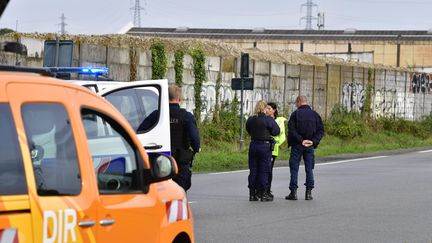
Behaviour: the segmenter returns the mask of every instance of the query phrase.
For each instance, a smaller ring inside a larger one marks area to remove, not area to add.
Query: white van
[[[103,97],[116,107],[120,112],[129,122],[135,131],[146,151],[150,153],[155,152],[170,154],[170,135],[169,112],[168,82],[165,78],[160,80],[148,80],[127,82],[109,81],[90,81],[76,80],[68,81],[88,88]]]

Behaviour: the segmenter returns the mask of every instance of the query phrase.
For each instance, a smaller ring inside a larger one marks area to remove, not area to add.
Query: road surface
[[[298,189],[299,201],[288,201],[283,198],[289,193],[289,167],[276,167],[274,171],[273,192],[276,199],[272,202],[249,202],[247,184],[248,171],[237,171],[225,173],[193,174],[193,186],[187,195],[193,211],[196,242],[345,242],[432,242],[432,149],[401,154],[378,156],[318,163],[315,167],[315,188],[313,192],[314,201],[304,201],[304,185]],[[299,176],[299,186],[304,184],[304,167],[302,167]]]

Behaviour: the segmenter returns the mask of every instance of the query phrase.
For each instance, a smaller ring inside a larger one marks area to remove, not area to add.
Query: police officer
[[[275,144],[272,153],[272,157],[271,170],[269,176],[269,184],[268,193],[270,196],[274,196],[273,195],[271,191],[271,186],[273,175],[273,169],[275,161],[279,154],[279,147],[286,141],[285,126],[285,122],[288,120],[284,117],[280,116],[279,115],[277,107],[277,104],[273,102],[268,102],[266,108],[266,115],[271,117],[275,120],[278,125],[280,129],[280,133],[272,138],[275,140]]]
[[[181,88],[174,84],[169,86],[169,99],[170,121],[171,143],[171,154],[176,159],[179,171],[178,174],[172,179],[186,191],[191,187],[191,181],[192,173],[190,169],[194,155],[200,150],[200,142],[199,133],[194,116],[189,112],[184,109],[180,108],[180,103],[183,101]]]
[[[269,174],[271,170],[272,153],[274,141],[271,136],[277,136],[280,132],[279,127],[273,118],[265,115],[265,111],[266,103],[263,101],[258,101],[255,107],[255,115],[248,118],[246,125],[246,129],[251,137],[251,141],[248,154],[249,158],[249,167],[250,173],[248,178],[249,196],[249,201],[258,201],[259,198],[262,201],[271,201],[274,199],[268,194],[269,182]]]
[[[297,109],[291,115],[288,124],[288,145],[291,146],[291,150],[289,163],[290,171],[290,186],[289,184],[290,194],[284,198],[290,200],[297,200],[297,189],[298,173],[301,157],[303,157],[306,175],[306,183],[304,184],[306,187],[305,200],[313,200],[311,192],[314,187],[314,180],[313,171],[315,163],[314,156],[314,149],[316,149],[320,141],[324,135],[324,127],[321,118],[317,112],[313,111],[307,103],[307,98],[304,96],[298,96],[296,100],[296,105]]]

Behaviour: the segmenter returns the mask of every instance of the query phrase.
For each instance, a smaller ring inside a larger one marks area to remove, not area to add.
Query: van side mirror
[[[16,42],[4,42],[0,43],[0,50],[7,52],[10,52],[27,56],[27,47],[24,45],[20,43]]]
[[[158,153],[151,153],[153,154],[149,154],[149,159],[151,168],[150,169],[151,171],[149,181],[151,183],[159,182],[162,181],[167,180],[174,177],[177,173],[177,166],[175,161],[173,157],[164,154]]]

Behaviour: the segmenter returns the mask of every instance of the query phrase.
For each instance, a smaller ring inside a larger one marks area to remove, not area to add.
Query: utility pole
[[[140,0],[135,0],[135,5],[131,8],[130,9],[134,11],[134,27],[141,27],[141,10],[146,10],[140,6]]]
[[[60,18],[61,22],[59,23],[60,29],[60,33],[61,35],[65,35],[66,33],[66,28],[65,30],[66,25],[67,25],[65,21],[66,20],[66,16],[65,18],[64,14],[63,12]]]
[[[322,13],[318,13],[317,22],[318,31],[319,30],[324,30],[325,24],[325,19],[323,11]]]
[[[318,17],[313,17],[312,14],[313,7],[317,7],[319,6],[315,4],[311,1],[313,0],[307,0],[307,3],[301,5],[301,11],[303,7],[305,7],[307,8],[307,12],[306,16],[305,16],[300,19],[300,23],[302,20],[306,20],[306,25],[305,29],[308,30],[312,30],[312,20],[316,20],[317,18]]]

